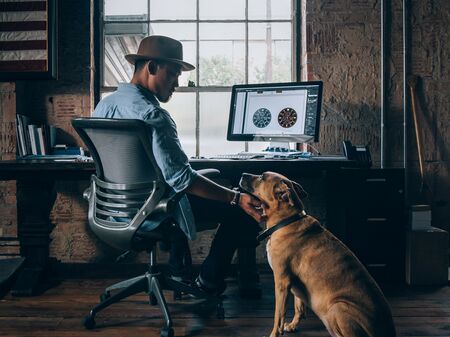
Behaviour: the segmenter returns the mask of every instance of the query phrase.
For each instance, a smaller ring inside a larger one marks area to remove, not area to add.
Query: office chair
[[[161,331],[161,337],[174,337],[170,313],[162,290],[172,290],[177,294],[188,293],[200,298],[217,301],[218,317],[223,318],[224,314],[221,298],[206,294],[202,291],[167,277],[159,270],[156,260],[156,243],[166,242],[175,225],[171,214],[182,194],[169,195],[169,187],[165,182],[153,155],[152,151],[150,126],[141,120],[121,119],[77,118],[72,121],[72,125],[88,148],[94,160],[97,174],[92,175],[90,188],[85,191],[84,196],[89,202],[88,220],[91,229],[101,240],[114,247],[126,251],[147,251],[149,255],[149,266],[146,274],[109,286],[100,297],[100,303],[93,308],[84,320],[84,325],[88,330],[95,327],[95,315],[110,305],[139,292],[146,292],[152,305],[158,303],[164,316],[165,324]],[[150,218],[159,224],[152,230],[141,229],[142,222]],[[214,169],[198,170],[200,174],[209,176],[220,173]],[[118,289],[122,289],[112,295],[111,292]]]

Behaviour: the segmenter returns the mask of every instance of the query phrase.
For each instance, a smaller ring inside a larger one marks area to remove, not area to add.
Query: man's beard
[[[158,100],[163,103],[166,103],[171,99],[172,95],[173,94],[168,94],[168,95],[163,97],[161,96],[157,96]]]

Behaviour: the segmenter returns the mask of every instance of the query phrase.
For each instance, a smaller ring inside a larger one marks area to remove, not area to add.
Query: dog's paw
[[[289,323],[285,323],[284,326],[284,332],[295,332],[297,329],[298,325],[293,322]]]

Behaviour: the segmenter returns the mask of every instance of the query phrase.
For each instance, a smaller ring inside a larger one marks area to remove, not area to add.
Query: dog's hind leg
[[[284,323],[286,311],[287,298],[289,293],[289,285],[288,281],[286,277],[277,277],[275,272],[275,310],[274,325],[270,337],[277,337],[283,334]]]
[[[369,334],[366,330],[358,320],[354,312],[348,311],[348,305],[344,303],[336,303],[330,310],[327,315],[327,323],[324,322],[330,334],[334,337],[372,337],[375,335]]]
[[[294,311],[295,309],[293,320],[289,323],[285,323],[284,327],[284,331],[288,332],[292,332],[296,330],[299,325],[300,321],[302,318],[306,318],[306,307],[305,305],[300,298],[294,295],[295,296]]]

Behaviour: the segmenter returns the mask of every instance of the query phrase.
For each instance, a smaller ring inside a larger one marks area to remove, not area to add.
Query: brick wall
[[[342,140],[349,139],[356,144],[369,144],[376,166],[380,163],[380,1],[371,0],[351,0],[337,1],[321,0],[304,2],[302,7],[305,17],[306,48],[302,53],[307,71],[303,76],[324,81],[324,101],[319,148],[324,153],[340,153]],[[35,81],[0,84],[0,159],[14,158],[15,148],[14,118],[16,112],[30,115],[62,128],[61,140],[65,142],[79,142],[70,126],[70,120],[77,116],[89,116],[91,111],[89,91],[89,1],[66,0],[59,2],[58,79],[54,81]],[[422,113],[421,122],[426,151],[426,176],[434,194],[433,205],[433,223],[442,228],[449,229],[450,217],[448,203],[450,196],[449,148],[450,144],[449,89],[450,75],[449,10],[445,0],[413,1],[412,12],[412,72],[420,77],[418,89]],[[112,260],[117,253],[100,243],[86,228],[86,204],[80,195],[88,182],[59,182],[58,188],[59,193],[50,217],[56,226],[52,234],[51,255],[64,262],[102,262]],[[402,47],[401,2],[393,2],[390,11],[392,19],[390,49],[389,114],[386,118],[386,142],[390,144],[386,154],[389,166],[403,166]],[[0,182],[0,236],[15,235],[17,221],[15,211],[15,184],[11,182]],[[411,201],[419,200],[416,153],[412,129],[409,124],[408,154],[409,158]],[[205,232],[192,247],[195,262],[200,261],[207,252],[213,232]],[[308,201],[307,207],[322,219],[324,215],[319,198]],[[319,192],[324,188],[313,181],[305,183],[307,189]],[[264,260],[264,252],[262,247],[258,252],[260,261]]]

